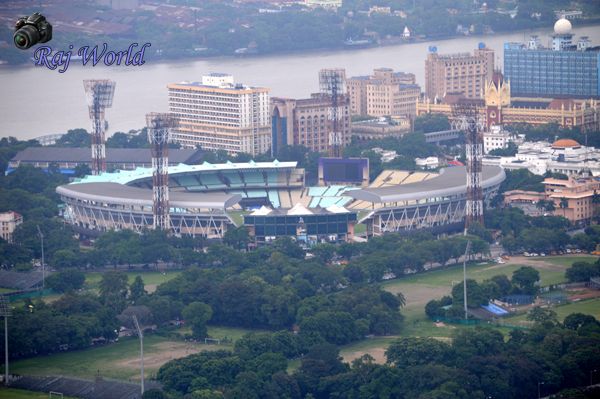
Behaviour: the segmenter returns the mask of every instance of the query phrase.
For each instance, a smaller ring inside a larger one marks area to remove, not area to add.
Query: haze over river
[[[117,81],[113,105],[106,113],[106,118],[110,124],[108,134],[144,127],[145,114],[152,111],[167,111],[168,101],[166,84],[184,81],[199,81],[202,75],[211,72],[223,72],[233,74],[236,81],[253,86],[270,87],[272,96],[303,98],[318,90],[318,70],[322,68],[344,67],[348,77],[369,74],[377,67],[389,67],[399,71],[410,72],[416,75],[418,84],[424,89],[424,62],[430,45],[437,45],[439,53],[472,52],[481,41],[496,51],[497,65],[502,65],[503,43],[511,41],[526,41],[531,34],[538,34],[543,44],[547,44],[553,30],[549,29],[490,36],[476,36],[365,49],[237,58],[215,58],[155,63],[150,61],[139,67],[100,67],[82,66],[80,61],[73,60],[65,74],[44,67],[22,66],[0,66],[0,137],[14,136],[20,139],[27,139],[53,133],[64,133],[69,129],[82,127],[89,130],[90,126],[82,81],[91,78],[109,78]],[[578,22],[574,22],[575,41],[580,36],[589,36],[593,45],[600,45],[600,26],[576,27]]]

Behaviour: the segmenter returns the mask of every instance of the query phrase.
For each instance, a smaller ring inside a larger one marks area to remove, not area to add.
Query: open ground
[[[139,380],[138,357],[139,346],[137,338],[128,338],[111,345],[92,348],[86,350],[70,352],[15,361],[10,368],[16,373],[44,375],[66,375],[85,378],[92,378],[99,373],[104,376],[124,380]],[[450,293],[452,284],[460,282],[462,278],[462,265],[455,265],[442,269],[435,270],[383,283],[384,288],[393,293],[401,292],[405,295],[407,303],[402,312],[405,317],[405,326],[401,336],[425,336],[448,340],[457,329],[468,327],[441,324],[437,325],[425,316],[424,307],[429,300],[439,298]],[[253,330],[209,326],[209,336],[229,341],[220,345],[207,345],[184,341],[183,336],[190,331],[182,328],[169,337],[151,335],[145,336],[145,356],[146,376],[153,376],[161,365],[170,360],[204,350],[212,350],[232,347],[233,343],[244,334]],[[468,277],[481,281],[498,274],[504,274],[510,277],[513,271],[524,265],[530,265],[540,271],[543,286],[564,282],[564,271],[572,262],[580,260],[596,260],[594,256],[563,256],[532,259],[520,257],[511,258],[506,264],[477,264],[468,266]],[[370,338],[341,348],[341,354],[347,362],[366,354],[372,355],[378,363],[385,361],[385,350],[397,336]],[[555,308],[561,319],[571,312],[588,313],[600,318],[600,298],[578,302]],[[141,275],[147,285],[155,285],[175,277],[180,272],[169,272],[165,275],[158,272],[128,272],[129,278],[132,282],[136,275]],[[94,290],[102,276],[98,273],[87,273],[86,278],[86,287]],[[300,361],[292,361],[289,369],[297,367]],[[506,333],[510,330],[503,327],[502,331]]]
[[[26,359],[11,362],[11,372],[20,374],[39,375],[60,375],[84,378],[93,378],[97,375],[123,380],[139,380],[139,340],[135,337],[120,339],[118,343],[88,349]],[[254,330],[209,326],[208,332],[211,337],[221,339],[228,338],[230,342],[219,345],[208,345],[201,343],[185,341],[178,333],[170,337],[150,334],[144,337],[144,355],[145,375],[149,377],[153,376],[163,364],[170,360],[182,357],[205,350],[231,349],[236,340],[245,334]]]
[[[0,399],[49,399],[49,393],[36,392],[18,389],[14,389],[10,388],[9,389],[0,387]],[[70,397],[64,396],[62,399],[77,399]]]
[[[405,324],[402,335],[408,336],[433,337],[446,340],[450,338],[457,329],[469,327],[433,323],[425,314],[424,309],[427,302],[450,294],[453,285],[462,282],[463,274],[462,265],[455,265],[409,276],[384,283],[383,288],[393,293],[401,292],[406,297],[406,306],[402,309],[402,313],[405,317]],[[598,257],[583,255],[572,255],[537,258],[519,257],[513,257],[504,264],[493,264],[485,263],[467,265],[467,277],[480,281],[502,274],[506,275],[510,278],[513,272],[522,266],[531,266],[540,272],[541,286],[558,284],[566,281],[564,274],[565,270],[575,261],[595,261]],[[363,355],[368,354],[374,357],[376,361],[385,361],[384,353],[386,348],[392,343],[395,337],[376,337],[343,347],[341,353],[346,361],[350,361]],[[588,301],[583,301],[555,308],[561,320],[567,315],[574,312],[579,312],[591,314],[600,319],[600,299]],[[503,333],[510,330],[502,328]],[[516,318],[510,318],[509,320],[521,320]]]

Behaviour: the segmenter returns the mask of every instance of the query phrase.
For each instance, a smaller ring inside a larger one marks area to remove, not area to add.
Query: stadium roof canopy
[[[188,165],[183,163],[173,166],[169,166],[168,172],[170,177],[182,174],[201,172],[240,170],[262,170],[288,168],[295,168],[298,162],[280,162],[276,160],[271,162],[255,162],[253,161],[241,163],[234,163],[230,162],[219,164],[213,164],[206,162],[199,165]],[[103,173],[99,175],[90,175],[75,181],[74,183],[112,182],[122,184],[127,184],[138,179],[152,177],[153,168],[137,168],[134,170],[124,170],[111,173]]]
[[[385,203],[407,201],[449,196],[454,195],[458,195],[466,193],[466,168],[463,166],[448,167],[441,170],[439,176],[423,181],[406,184],[375,188],[367,188],[349,191],[344,194],[355,199],[376,203]],[[482,175],[482,189],[499,184],[505,179],[505,172],[500,166],[483,166]]]
[[[15,155],[10,162],[21,162],[28,163],[43,162],[54,163],[73,163],[75,164],[91,162],[91,152],[90,148],[35,147],[34,147],[28,147]],[[151,153],[149,148],[108,148],[106,152],[106,160],[108,164],[115,163],[119,164],[126,163],[151,164]],[[194,163],[201,160],[203,150],[191,149],[169,149],[169,161],[171,164],[182,163]]]
[[[112,182],[95,182],[97,183],[77,184],[72,184],[60,186],[56,189],[58,194],[70,197],[74,197],[85,200],[111,204],[147,206],[151,207],[153,203],[152,196],[152,190],[128,186]],[[169,194],[169,203],[170,207],[179,208],[199,208],[222,209],[228,208],[238,203],[243,198],[238,194],[229,194],[216,192],[206,193],[201,193],[181,192],[171,191]]]

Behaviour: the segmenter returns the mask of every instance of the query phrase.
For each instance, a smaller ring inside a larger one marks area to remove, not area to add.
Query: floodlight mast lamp
[[[168,167],[168,142],[170,141],[171,131],[177,124],[177,120],[171,115],[167,113],[150,113],[146,115],[148,139],[151,145],[152,162],[153,172],[153,225],[154,229],[160,229],[166,231],[170,229],[169,206]]]
[[[329,118],[332,122],[332,130],[329,135],[329,154],[333,157],[341,157],[341,149],[343,142],[343,135],[340,129],[340,121],[344,116],[344,111],[339,109],[342,102],[342,104],[346,101],[345,94],[345,71],[342,69],[322,69],[319,73],[319,83],[321,93],[327,95],[331,100],[331,106],[329,114]]]
[[[105,127],[105,109],[111,107],[114,94],[114,91],[116,82],[104,79],[105,80],[84,80],[84,86],[90,119],[92,120],[91,144],[92,158],[92,172],[94,176],[106,171]]]
[[[466,172],[467,180],[466,184],[467,190],[467,197],[465,207],[465,233],[475,223],[483,224],[483,200],[482,177],[483,137],[482,133],[485,127],[485,122],[478,106],[471,102],[464,101],[456,104],[453,110],[455,119],[453,123],[455,129],[462,130],[465,134]]]

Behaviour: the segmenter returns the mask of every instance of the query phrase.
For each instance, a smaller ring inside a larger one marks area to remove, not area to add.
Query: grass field
[[[12,389],[0,388],[0,399],[49,399],[49,394],[47,393],[36,392],[18,389]],[[63,399],[76,399],[74,398],[65,396]]]
[[[582,313],[591,315],[600,320],[600,298],[594,298],[596,299],[584,300],[564,305],[558,306],[552,308],[557,314],[559,321],[563,321],[566,316],[573,313]],[[511,317],[505,319],[507,323],[514,322],[522,322],[526,320],[526,314],[522,314],[517,316]]]
[[[164,273],[156,271],[133,271],[131,272],[126,272],[130,284],[133,282],[136,276],[140,275],[146,287],[146,291],[153,292],[158,285],[174,278],[181,274],[181,271],[167,271]],[[85,286],[89,289],[96,289],[102,278],[103,273],[97,272],[86,273]]]
[[[429,300],[437,299],[450,294],[452,285],[462,281],[462,265],[456,265],[445,268],[431,271],[383,283],[383,288],[393,293],[402,292],[406,299],[406,305],[402,310],[405,320],[401,336],[435,337],[441,339],[448,339],[459,329],[468,327],[453,325],[445,325],[437,326],[424,314],[424,307]],[[516,257],[505,264],[472,264],[467,266],[467,277],[482,281],[495,275],[504,274],[510,278],[513,272],[522,266],[527,265],[533,267],[540,272],[542,285],[550,285],[565,282],[564,271],[575,261],[595,261],[598,257],[574,255],[553,257],[533,258]],[[368,353],[380,361],[385,350],[393,338],[387,337],[380,337],[362,341],[342,348],[342,354],[347,361]],[[600,299],[567,305],[556,309],[562,319],[568,314],[579,311],[600,317]],[[502,333],[508,333],[509,328],[501,328]]]
[[[118,343],[77,351],[56,354],[15,361],[11,365],[11,371],[23,374],[46,375],[65,375],[84,378],[94,378],[97,373],[105,377],[126,380],[139,380],[139,342],[137,338],[122,338]],[[197,343],[187,342],[182,339],[171,338],[155,335],[146,335],[144,339],[144,354],[145,372],[148,377],[156,373],[160,366],[170,360],[182,357],[205,350],[213,350],[231,348],[232,344],[224,345],[206,345]],[[209,326],[208,330],[210,337],[221,338],[228,337],[234,342],[244,334],[252,330]]]

